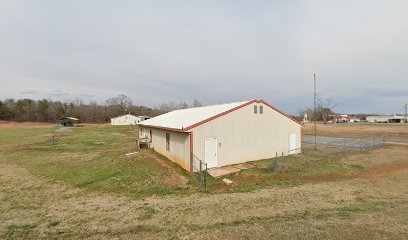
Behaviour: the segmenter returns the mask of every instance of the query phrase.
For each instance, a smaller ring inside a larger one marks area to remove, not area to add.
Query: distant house
[[[351,123],[356,122],[360,122],[360,118],[354,116],[344,115],[336,115],[338,116],[334,116],[334,121],[337,123],[344,123],[349,122]]]
[[[198,159],[207,163],[208,168],[218,167],[250,161],[297,153],[301,153],[301,123],[272,106],[262,100],[247,101],[178,110],[173,111],[138,123],[140,127],[139,139],[148,143],[149,147],[177,163],[190,172],[194,171],[193,166]]]
[[[111,118],[111,125],[135,125],[141,121],[142,120],[138,117],[130,114],[126,114],[126,115],[119,116],[114,118]]]

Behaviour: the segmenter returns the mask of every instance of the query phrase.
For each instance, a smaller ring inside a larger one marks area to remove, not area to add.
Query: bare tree
[[[313,115],[313,108],[311,107],[305,107],[301,109],[298,112],[299,115],[299,119],[304,119],[305,114],[307,114],[308,120],[314,120]]]
[[[121,94],[116,97],[110,98],[106,100],[107,105],[111,106],[115,106],[119,108],[120,113],[124,114],[125,113],[129,110],[129,108],[132,104],[132,99],[129,97],[123,94]]]
[[[203,105],[196,99],[195,98],[191,106],[192,107],[200,107]]]
[[[168,104],[170,112],[171,111],[173,111],[177,109],[177,105],[174,101],[170,101]]]
[[[173,101],[159,105],[158,107],[152,108],[144,106],[138,106],[132,105],[132,100],[123,94],[106,100],[106,104],[99,104],[95,101],[86,102],[79,98],[61,101],[54,101],[50,99],[35,100],[31,99],[17,99],[19,100],[10,99],[0,100],[0,120],[15,121],[34,121],[53,122],[62,117],[67,116],[79,118],[81,122],[104,123],[109,122],[110,118],[118,116],[118,114],[129,113],[136,115],[147,115],[152,117],[171,111],[175,110],[201,106],[201,104],[198,100],[194,100],[191,105],[184,101],[177,102]]]
[[[322,95],[319,95],[317,99],[318,101],[318,106],[317,108],[319,112],[321,112],[322,119],[324,124],[326,124],[328,120],[330,114],[334,114],[333,109],[337,104],[332,99],[327,97],[323,97]]]
[[[156,115],[165,113],[176,110],[183,109],[191,108],[196,107],[201,107],[202,105],[196,98],[192,103],[191,105],[187,104],[185,101],[181,101],[178,103],[171,101],[164,103],[161,104],[155,108],[150,110],[153,115]]]
[[[305,113],[306,113],[310,120],[313,121],[321,121],[325,124],[327,123],[330,115],[334,114],[333,110],[336,105],[337,107],[337,103],[334,102],[331,98],[323,97],[322,95],[318,95],[317,98],[317,102],[316,111],[314,111],[313,107],[311,107],[307,106],[299,110],[299,116],[301,119],[303,118]]]
[[[166,103],[162,103],[158,108],[158,109],[161,113],[165,113],[171,111],[170,108],[170,106]]]
[[[189,108],[188,104],[185,102],[180,102],[177,107],[177,109],[185,109]]]

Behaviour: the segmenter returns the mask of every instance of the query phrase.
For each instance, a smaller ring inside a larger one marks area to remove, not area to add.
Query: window
[[[263,114],[263,106],[261,106],[263,105],[259,106],[259,113],[262,114]]]
[[[166,150],[170,151],[170,133],[166,133]]]
[[[257,105],[254,105],[254,114],[257,114]]]
[[[152,130],[150,128],[150,143],[152,143]]]

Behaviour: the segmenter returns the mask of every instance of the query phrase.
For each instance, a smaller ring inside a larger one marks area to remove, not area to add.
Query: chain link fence
[[[364,155],[375,149],[385,145],[385,142],[381,139],[373,139],[369,140],[365,139],[353,139],[351,143],[346,139],[324,142],[318,142],[316,150],[314,144],[314,137],[313,142],[309,143],[303,142],[302,150],[300,154],[290,154],[293,152],[278,152],[274,158],[271,158],[267,164],[262,166],[266,172],[271,172],[269,173],[287,171],[290,169],[293,171],[299,170],[312,164],[318,164],[323,162],[328,164],[327,166],[340,161],[342,159],[346,159],[352,156],[362,156],[364,159]],[[356,168],[360,167],[355,164],[351,164],[350,166]],[[336,165],[332,166],[336,168]],[[365,161],[370,161],[369,159]]]
[[[192,156],[193,158],[193,173],[192,175],[193,177],[196,181],[200,189],[205,189],[206,191],[208,184],[208,180],[207,163],[204,162],[198,158],[193,154]]]
[[[360,150],[367,150],[384,146],[385,142],[384,138],[366,138],[362,139],[358,138],[341,138],[327,137],[317,136],[315,141],[315,137],[311,135],[306,135],[308,136],[303,136],[302,141],[306,144],[313,144],[327,146],[343,148],[348,148]]]
[[[302,149],[301,148],[298,148],[290,150],[287,152],[275,152],[275,157],[273,158],[271,158],[271,163],[264,169],[268,172],[277,172],[279,169],[278,160],[284,157],[290,156],[292,155],[296,155],[300,153]]]

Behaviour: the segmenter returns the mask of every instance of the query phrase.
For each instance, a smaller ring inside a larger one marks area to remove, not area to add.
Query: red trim
[[[170,131],[179,132],[185,132],[184,129],[180,130],[181,129],[169,128],[156,126],[152,125],[138,124],[139,126],[146,127],[154,128],[159,129]]]
[[[189,136],[190,140],[190,172],[193,173],[193,153],[194,155],[193,148],[193,132],[190,132]]]
[[[220,117],[234,111],[244,107],[253,103],[257,101],[258,100],[253,100],[246,103],[236,107],[229,110],[216,115],[207,119],[192,125],[182,130],[187,131],[198,126],[203,124]]]
[[[257,100],[255,99],[236,107],[229,110],[221,113],[192,125],[187,127],[183,129],[178,129],[162,127],[150,125],[138,124],[141,126],[149,127],[178,132],[185,132],[194,128],[201,125],[220,117],[234,111],[249,105],[256,102],[257,103],[262,103],[279,113],[295,122],[296,123],[302,126],[304,126],[303,124],[281,111],[269,104],[262,100]]]

